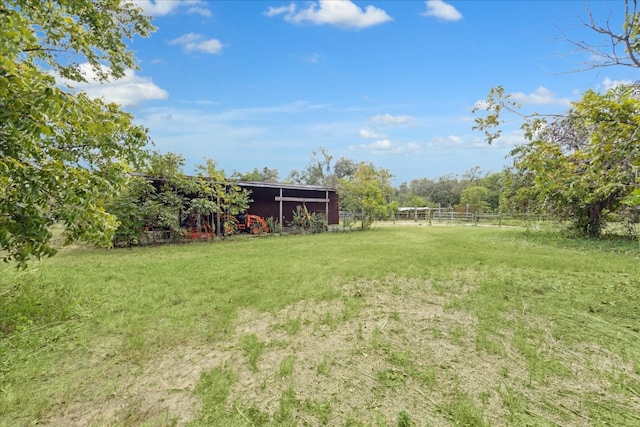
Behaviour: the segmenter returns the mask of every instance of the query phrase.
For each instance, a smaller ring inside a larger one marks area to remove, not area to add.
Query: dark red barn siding
[[[286,227],[293,218],[293,213],[297,206],[305,205],[309,211],[325,216],[327,212],[327,206],[325,202],[309,201],[308,199],[328,199],[328,224],[339,224],[339,215],[338,196],[335,189],[327,187],[257,182],[240,181],[236,183],[243,188],[251,191],[250,198],[254,200],[250,205],[248,213],[259,215],[265,218],[273,217],[277,219],[280,214],[280,195],[285,198],[307,199],[303,201],[282,201],[282,224]]]

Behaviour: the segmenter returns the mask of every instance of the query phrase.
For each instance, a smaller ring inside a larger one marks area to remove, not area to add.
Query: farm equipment
[[[252,234],[269,233],[269,229],[264,219],[258,215],[248,214],[241,214],[233,216],[226,216],[224,219],[224,231],[227,236],[236,232],[247,232]]]
[[[212,228],[207,221],[203,225],[199,226],[195,226],[190,229],[186,237],[193,240],[202,239],[214,239],[215,235]]]

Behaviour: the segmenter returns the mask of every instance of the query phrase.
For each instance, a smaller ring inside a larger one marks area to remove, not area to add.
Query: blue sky
[[[509,162],[505,156],[514,145],[523,142],[517,119],[508,122],[501,140],[488,147],[480,133],[472,131],[474,105],[485,98],[492,86],[503,85],[527,110],[545,113],[562,112],[587,89],[604,90],[616,82],[638,80],[638,70],[626,67],[599,68],[577,73],[595,59],[587,52],[579,52],[565,40],[583,40],[599,46],[608,42],[583,26],[586,5],[599,23],[609,19],[614,29],[622,28],[623,1],[401,1],[363,1],[329,0],[297,2],[270,0],[185,1],[147,0],[135,2],[153,16],[157,31],[148,39],[137,38],[130,43],[142,70],[130,71],[124,79],[104,85],[91,84],[83,87],[88,93],[122,103],[150,132],[157,151],[181,153],[187,160],[186,174],[206,157],[214,158],[228,174],[266,167],[278,169],[283,180],[291,170],[305,168],[313,151],[324,146],[333,156],[371,162],[391,170],[397,183],[423,177],[435,178],[448,173],[460,174],[477,165],[485,171],[498,171]]]

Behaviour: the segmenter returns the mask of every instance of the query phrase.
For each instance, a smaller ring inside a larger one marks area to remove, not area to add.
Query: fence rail
[[[385,221],[405,221],[435,223],[458,223],[471,224],[510,225],[515,225],[549,223],[557,223],[557,221],[546,215],[514,214],[477,214],[470,212],[458,212],[450,209],[436,208],[401,208]],[[358,222],[362,219],[359,213],[355,213],[340,211],[340,218],[341,222]]]
[[[471,224],[481,223],[502,225],[517,224],[536,222],[553,222],[554,220],[549,217],[544,215],[517,214],[494,214],[486,213],[478,214],[470,212],[460,212],[449,209],[433,208],[402,208],[394,214],[390,220],[407,220],[417,222],[425,221],[430,222],[470,223]]]

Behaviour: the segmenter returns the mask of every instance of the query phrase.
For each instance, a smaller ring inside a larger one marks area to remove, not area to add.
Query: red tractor
[[[240,214],[233,216],[225,216],[223,225],[225,234],[230,235],[236,232],[248,232],[252,234],[269,233],[269,229],[264,219],[258,215],[248,214]]]

